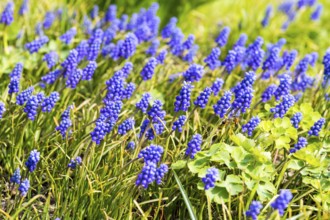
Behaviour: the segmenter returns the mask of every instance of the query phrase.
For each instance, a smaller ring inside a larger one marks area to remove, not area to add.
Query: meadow
[[[229,219],[330,219],[330,46],[329,37],[330,1],[312,0],[256,1],[248,0],[144,1],[26,0],[0,1],[0,203],[0,219]]]

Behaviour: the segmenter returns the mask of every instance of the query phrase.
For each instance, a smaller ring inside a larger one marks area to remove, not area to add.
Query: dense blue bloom
[[[49,40],[47,36],[40,36],[39,38],[31,42],[25,44],[25,47],[29,52],[31,54],[38,52],[41,47],[46,44]]]
[[[172,128],[173,131],[177,130],[177,131],[181,133],[182,132],[182,128],[184,124],[186,121],[186,117],[185,115],[181,115],[181,117],[180,115],[176,121],[174,121]]]
[[[263,207],[261,203],[258,201],[252,201],[250,205],[249,210],[246,211],[246,215],[247,217],[251,217],[252,219],[253,220],[257,220],[258,218],[258,216],[262,207]]]
[[[231,105],[231,99],[232,93],[230,91],[226,91],[223,96],[213,107],[215,114],[219,116],[221,118],[223,118],[230,107]]]
[[[40,152],[39,152],[36,150],[32,150],[30,153],[30,155],[28,159],[25,164],[29,171],[32,172],[35,170],[40,159]]]
[[[211,87],[212,91],[215,96],[218,95],[218,94],[220,91],[224,83],[224,81],[220,78],[216,78],[214,82]]]
[[[272,12],[272,8],[273,9],[271,5],[268,5],[266,9],[264,17],[261,23],[263,27],[264,27],[268,26],[270,18]]]
[[[298,53],[296,50],[292,50],[289,54],[288,52],[287,55],[283,56],[283,66],[287,67],[286,68],[286,70],[289,70],[290,68],[293,64]]]
[[[96,60],[97,56],[98,57],[102,41],[100,40],[102,39],[97,39],[93,41],[90,45],[88,49],[87,60],[92,61]]]
[[[318,4],[316,8],[312,13],[310,19],[311,17],[311,20],[315,21],[320,19],[323,8],[324,7],[320,4]]]
[[[133,64],[130,62],[126,62],[124,66],[122,67],[121,71],[124,78],[127,78],[133,69]]]
[[[204,70],[203,66],[197,64],[193,64],[189,66],[189,67],[183,74],[185,81],[193,82],[198,81],[201,79],[204,74]]]
[[[66,69],[70,71],[71,73],[71,71],[75,71],[76,68],[78,64],[78,54],[77,50],[73,49],[73,51],[72,49],[66,59],[62,62],[61,66]]]
[[[194,102],[195,106],[197,106],[203,109],[205,108],[208,102],[210,96],[212,92],[212,89],[208,87],[203,90]]]
[[[155,100],[152,106],[148,112],[149,117],[151,118],[153,122],[159,122],[159,120],[165,119],[164,118],[166,114],[166,112],[162,109],[163,105],[163,103],[159,100]]]
[[[70,118],[70,112],[73,107],[74,106],[70,106],[62,113],[61,118],[61,120],[59,126],[56,127],[56,130],[60,132],[63,138],[65,138],[67,133],[68,128],[71,127],[72,123],[71,119]]]
[[[313,6],[316,2],[316,0],[298,0],[297,3],[297,9],[300,9],[305,6],[308,7],[309,7]]]
[[[280,193],[276,199],[272,204],[271,202],[271,207],[278,210],[280,216],[283,216],[285,210],[289,204],[292,198],[293,197],[291,192],[289,191],[291,190],[281,190]]]
[[[88,52],[89,44],[88,46],[88,41],[86,40],[82,40],[76,48],[75,50],[77,51],[77,62],[79,62],[85,58],[87,56]]]
[[[191,63],[193,62],[194,58],[196,55],[199,48],[199,46],[197,45],[193,45],[191,49],[189,49],[185,56],[183,58],[184,61]]]
[[[311,59],[311,57],[309,54],[307,55],[300,61],[296,67],[295,71],[298,75],[301,74],[306,73],[307,70]]]
[[[135,148],[135,142],[133,141],[131,141],[127,144],[126,149],[127,150],[134,150]]]
[[[20,170],[18,167],[14,172],[11,178],[10,177],[10,182],[13,183],[20,184],[21,177]]]
[[[219,177],[219,173],[218,169],[217,169],[213,167],[209,168],[208,167],[205,177],[202,178],[202,182],[204,183],[204,189],[207,190],[211,188],[214,188],[215,184],[215,183]]]
[[[135,184],[138,186],[140,185],[144,187],[145,189],[149,187],[148,186],[156,180],[156,174],[157,170],[156,168],[156,164],[152,162],[146,162],[141,172],[138,176]]]
[[[6,110],[5,108],[5,104],[4,103],[0,101],[0,119],[2,119],[3,115]]]
[[[135,121],[134,118],[129,118],[127,119],[123,122],[123,123],[118,126],[118,133],[121,135],[125,135],[126,133],[134,128]]]
[[[243,47],[244,47],[246,43],[248,37],[247,36],[245,33],[241,33],[239,38],[233,46],[233,48],[238,47],[236,46]]]
[[[237,92],[235,92],[235,99],[232,104],[232,108],[243,113],[245,113],[248,108],[250,108],[251,102],[252,102],[253,94],[254,90],[250,87],[246,87],[248,88],[240,90]]]
[[[265,103],[266,102],[267,102],[271,99],[275,92],[277,88],[277,85],[273,84],[270,85],[270,86],[266,88],[264,92],[263,92],[261,97],[261,101]]]
[[[143,68],[140,74],[141,76],[144,81],[149,80],[151,79],[154,73],[156,67],[158,63],[156,58],[152,57],[151,57]]]
[[[71,72],[66,81],[66,87],[72,88],[72,89],[76,88],[81,78],[83,73],[81,69],[75,69],[75,70]]]
[[[28,10],[28,0],[23,0],[23,1],[19,10],[19,14],[22,15],[26,14],[26,13]]]
[[[330,78],[330,48],[328,48],[325,55],[324,55],[322,63],[324,66],[324,73],[322,85],[323,87],[327,86],[328,82]]]
[[[191,159],[194,159],[196,153],[201,150],[202,138],[203,137],[199,134],[194,134],[192,138],[188,144],[188,146],[185,153],[186,156],[190,156]]]
[[[301,73],[303,74],[296,75],[296,77],[294,81],[292,82],[291,87],[293,91],[304,91],[308,88],[312,87],[314,83],[315,79],[314,78],[309,76],[305,73]]]
[[[55,70],[41,77],[41,80],[44,82],[48,84],[52,84],[59,78],[62,73],[62,70],[58,69]]]
[[[138,45],[138,40],[134,34],[132,33],[128,33],[126,36],[126,37],[123,44],[120,49],[120,55],[126,59],[130,57],[135,53],[137,45]]]
[[[150,93],[144,93],[142,96],[141,100],[137,103],[136,104],[136,108],[140,110],[144,113],[146,113],[148,109],[149,105],[149,100],[150,102],[151,97]]]
[[[248,88],[252,88],[253,85],[256,79],[256,77],[255,72],[251,71],[249,71],[245,73],[245,76],[241,82],[237,83],[237,84],[232,90],[233,92],[236,96],[243,91]]]
[[[19,91],[20,78],[16,77],[12,77],[10,80],[10,82],[8,86],[9,90],[8,91],[9,94],[18,93]]]
[[[156,180],[156,182],[159,186],[161,183],[163,178],[168,171],[168,166],[166,164],[162,164],[157,168],[155,176]]]
[[[138,138],[142,138],[145,133],[148,133],[146,132],[150,125],[150,121],[149,119],[145,119],[142,123],[140,127],[140,134],[139,132]]]
[[[292,82],[291,76],[288,74],[283,74],[279,76],[280,84],[277,88],[275,92],[274,91],[274,95],[277,101],[281,99],[281,97],[289,94],[291,90],[291,86]]]
[[[130,99],[134,92],[136,88],[136,86],[132,81],[130,84],[129,82],[126,86],[125,90],[123,91],[122,98],[125,99]]]
[[[123,99],[123,95],[125,88],[125,81],[120,70],[119,70],[106,82],[107,88],[107,93],[105,98],[104,101],[116,101],[121,100]]]
[[[309,64],[313,67],[314,67],[316,62],[317,62],[318,57],[318,53],[316,52],[314,52],[310,54],[310,63]]]
[[[127,14],[123,14],[120,19],[120,21],[118,25],[119,30],[124,31],[126,30],[128,21],[128,16]]]
[[[225,58],[224,62],[221,64],[226,67],[225,68],[226,72],[230,74],[236,66],[237,64],[236,60],[237,54],[235,50],[229,50],[227,56]]]
[[[93,20],[97,17],[99,12],[99,8],[98,5],[94,5],[90,13],[90,16],[92,19]]]
[[[290,153],[294,153],[299,150],[305,147],[308,143],[307,139],[303,137],[299,137],[298,140],[298,141],[294,146],[294,147],[290,149]]]
[[[91,80],[95,71],[97,67],[97,63],[94,61],[90,61],[87,66],[83,69],[82,74],[82,80]]]
[[[58,55],[55,51],[52,51],[44,55],[43,60],[44,61],[46,62],[49,69],[50,69],[56,65],[58,61],[59,58]]]
[[[184,34],[183,34],[181,29],[176,27],[175,27],[170,37],[170,42],[169,40],[168,44],[173,51],[172,52],[172,53],[175,52],[174,54],[178,55],[181,51],[182,53],[182,42],[184,38]]]
[[[193,44],[194,46],[195,36],[192,34],[190,34],[187,38],[185,42],[183,42],[182,47],[184,50],[188,50],[192,48]]]
[[[75,27],[74,27],[70,29],[62,35],[61,35],[59,39],[64,43],[66,44],[70,44],[70,43],[77,33],[77,31]]]
[[[68,167],[72,169],[76,169],[77,166],[81,165],[82,161],[82,158],[79,156],[78,155],[75,159],[71,159],[68,165]]]
[[[37,114],[37,111],[40,104],[38,99],[36,95],[29,97],[29,99],[27,101],[26,105],[24,109],[24,111],[27,115],[27,116],[30,120],[34,120]]]
[[[105,21],[108,22],[112,22],[116,19],[117,7],[116,5],[110,5],[107,10],[105,16]]]
[[[146,54],[153,56],[155,56],[157,52],[158,46],[159,48],[160,43],[158,39],[154,39],[151,43],[149,47],[146,51]]]
[[[176,96],[176,100],[174,104],[174,110],[175,112],[182,111],[187,111],[190,106],[191,91],[193,87],[190,82],[184,82],[184,83],[180,92],[178,96]]]
[[[218,36],[215,41],[218,45],[220,48],[225,46],[227,43],[228,38],[230,33],[230,28],[228,27],[224,27]]]
[[[108,119],[113,121],[117,121],[118,119],[119,114],[123,105],[124,104],[120,101],[110,101],[105,103],[106,105],[101,109],[100,114],[100,118],[108,118]]]
[[[161,51],[156,58],[156,59],[159,65],[160,64],[164,64],[165,59],[167,54],[167,50],[165,49]]]
[[[10,1],[11,2],[8,2],[1,16],[0,24],[1,23],[2,23],[7,26],[11,24],[13,22],[14,18],[14,3]]]
[[[316,122],[314,124],[310,129],[308,132],[308,135],[311,136],[319,136],[319,132],[320,132],[322,128],[325,123],[325,119],[323,118],[320,119]]]
[[[112,130],[107,127],[108,125],[105,121],[101,120],[97,120],[95,124],[96,124],[95,128],[94,129],[91,133],[91,137],[93,142],[95,142],[98,146],[100,143],[104,138],[107,133],[108,130]]]
[[[273,47],[270,51],[269,55],[264,62],[262,68],[264,71],[268,70],[272,70],[276,69],[275,66],[276,68],[276,63],[279,58],[279,54],[280,50],[278,47]]]
[[[208,66],[211,70],[213,70],[220,66],[221,66],[221,60],[220,62],[219,57],[221,53],[220,49],[217,47],[215,48],[213,48],[209,56],[204,59],[204,61]]]
[[[295,102],[295,97],[290,94],[282,97],[282,102],[277,105],[273,108],[270,109],[271,112],[274,113],[274,118],[279,118],[277,117],[283,118],[287,111],[293,106]]]
[[[20,192],[21,196],[24,196],[22,197],[26,196],[27,193],[30,187],[30,183],[28,179],[23,179],[25,180],[22,180],[18,188],[18,189]]]
[[[140,151],[139,155],[138,153],[138,158],[143,158],[144,160],[144,162],[151,162],[156,163],[160,162],[161,158],[162,155],[164,151],[163,147],[158,145],[153,145],[153,144],[149,146]]]
[[[119,40],[118,42],[117,40],[117,44],[113,46],[114,45],[110,44],[111,45],[111,49],[109,54],[111,58],[115,61],[119,59],[121,55],[120,52],[121,48],[124,43],[124,41],[123,40]]]
[[[263,40],[261,37],[257,37],[257,39],[250,45],[249,46],[246,51],[246,64],[254,70],[254,71],[258,69],[260,66],[263,60],[264,55],[264,51],[262,50]]]
[[[162,37],[162,38],[166,39],[164,38],[170,38],[172,34],[175,30],[177,21],[177,18],[176,17],[172,17],[169,22],[164,28],[161,33]]]
[[[56,17],[54,13],[52,12],[47,12],[45,15],[44,19],[43,24],[44,29],[49,29],[52,25]]]
[[[242,126],[242,131],[243,133],[247,132],[248,134],[248,136],[252,136],[252,134],[253,132],[260,122],[260,118],[256,116],[256,117],[251,118],[249,122],[246,124]]]
[[[42,103],[41,106],[42,111],[45,112],[51,112],[51,111],[54,107],[56,103],[60,98],[59,93],[57,92],[52,92],[49,97],[45,98]]]

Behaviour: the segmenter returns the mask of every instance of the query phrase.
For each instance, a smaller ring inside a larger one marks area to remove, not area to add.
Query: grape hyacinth
[[[61,35],[59,39],[64,43],[68,45],[68,43],[69,45],[77,33],[77,29],[74,27],[70,29],[62,35]]]
[[[288,70],[289,70],[293,64],[298,53],[296,50],[293,50],[289,52],[289,54],[288,52],[286,56],[283,56],[283,66],[285,66],[287,71]]]
[[[186,156],[190,156],[191,159],[194,159],[196,153],[201,150],[202,138],[203,137],[199,134],[194,134],[192,138],[188,144],[188,146],[185,153]]]
[[[245,113],[248,108],[250,108],[251,102],[252,102],[253,94],[254,90],[250,87],[247,87],[247,88],[239,90],[240,91],[235,92],[235,99],[232,104],[231,106],[234,110],[239,111],[243,113]]]
[[[300,61],[296,67],[295,72],[298,74],[302,74],[306,73],[307,70],[311,59],[311,57],[309,54],[307,55]]]
[[[259,117],[255,117],[251,118],[249,122],[246,124],[242,126],[242,131],[243,133],[247,132],[248,134],[248,136],[252,136],[252,134],[253,132],[260,122],[261,121]]]
[[[0,101],[0,119],[2,119],[3,115],[6,110],[5,108],[5,104],[4,103]]]
[[[88,46],[88,41],[86,40],[82,40],[76,48],[77,49],[75,49],[77,53],[76,57],[77,55],[77,62],[83,61],[82,60],[86,57],[87,57],[89,45]]]
[[[262,68],[264,71],[269,70],[275,70],[277,60],[279,59],[279,55],[280,49],[277,47],[273,47],[275,48],[272,48],[269,54],[269,55],[264,62]]]
[[[203,66],[197,64],[193,64],[189,66],[189,67],[183,74],[185,81],[190,82],[200,81],[200,80],[204,74],[204,71]]]
[[[168,166],[166,164],[162,164],[157,168],[155,176],[156,182],[159,186],[161,183],[163,178],[168,171]]]
[[[28,159],[25,164],[29,171],[29,172],[33,172],[35,170],[40,159],[40,152],[39,152],[36,150],[32,150],[30,153],[30,155]]]
[[[320,132],[322,128],[325,123],[325,119],[323,118],[320,119],[316,122],[314,124],[310,129],[308,132],[308,135],[311,136],[319,136],[319,132]]]
[[[62,70],[58,69],[57,69],[53,71],[52,71],[49,73],[41,77],[41,80],[45,83],[49,84],[53,84],[61,75],[62,74]]]
[[[159,65],[160,64],[164,64],[165,59],[167,54],[167,50],[165,49],[161,51],[156,58],[156,59]]]
[[[307,139],[303,137],[300,137],[299,136],[298,141],[294,146],[294,147],[290,149],[290,153],[294,153],[299,150],[303,148],[308,144]]]
[[[176,27],[177,19],[176,17],[172,17],[169,22],[163,29],[161,32],[161,34],[162,38],[167,39],[165,38],[170,38]]]
[[[184,82],[179,94],[176,98],[174,105],[175,108],[174,109],[175,112],[182,111],[187,111],[190,106],[190,104],[191,92],[193,87],[190,82]]]
[[[52,51],[44,55],[43,60],[44,61],[46,62],[49,69],[50,69],[56,65],[59,59],[58,54],[54,51]]]
[[[105,21],[108,22],[112,22],[116,19],[117,7],[116,5],[110,5],[107,10],[105,16]]]
[[[125,88],[125,81],[123,77],[121,71],[117,71],[113,76],[113,77],[109,79],[106,83],[107,87],[107,93],[105,99],[104,97],[104,102],[109,101],[118,101],[123,99],[123,95]]]
[[[126,62],[124,66],[122,67],[121,71],[124,78],[127,78],[132,71],[133,69],[133,64],[130,62]]]
[[[271,85],[267,87],[263,93],[262,92],[261,100],[263,103],[267,102],[271,99],[275,92],[277,88],[277,85],[273,84],[271,84]]]
[[[294,114],[290,120],[292,125],[297,129],[298,129],[300,121],[302,120],[302,116],[303,116],[301,112],[296,112],[298,113]]]
[[[215,48],[213,48],[211,52],[204,60],[204,61],[208,66],[211,70],[213,70],[221,66],[221,61],[220,63],[219,57],[221,53],[220,49],[217,47]]]
[[[126,59],[127,59],[133,55],[134,55],[138,43],[138,39],[136,37],[133,33],[128,33],[126,36],[126,37],[123,44],[120,49],[120,55]]]
[[[28,0],[23,0],[23,1],[19,10],[19,15],[23,16],[24,15],[27,13],[28,9]]]
[[[52,92],[49,97],[45,98],[42,103],[41,106],[42,111],[45,112],[51,112],[51,111],[54,107],[56,103],[60,98],[59,93],[57,92]]]
[[[87,81],[91,80],[97,67],[97,63],[94,61],[90,61],[86,67],[82,70],[82,78],[80,79],[85,80],[89,80]]]
[[[271,5],[268,5],[266,9],[264,17],[261,23],[263,27],[264,27],[268,26],[270,18],[272,12],[272,8],[273,9]]]
[[[24,111],[27,115],[27,116],[30,120],[34,120],[37,114],[37,111],[40,104],[37,96],[35,95],[33,96],[31,96],[27,101],[26,105],[24,109]]]
[[[11,2],[8,2],[4,10],[1,15],[0,23],[2,23],[7,26],[8,26],[13,22],[14,18],[14,3],[10,1]]]
[[[157,170],[156,168],[156,164],[152,162],[146,162],[141,172],[138,176],[135,184],[137,185],[135,186],[140,186],[140,185],[144,187],[145,189],[149,187],[148,186],[156,180],[156,174]]]
[[[25,102],[29,99],[32,94],[34,90],[34,87],[30,86],[32,87],[30,87],[27,89],[21,92],[21,93],[17,95],[16,99],[16,103],[17,105],[21,105],[21,106],[25,104]]]
[[[126,86],[125,90],[123,91],[122,98],[125,99],[130,99],[134,92],[136,88],[136,86],[132,81],[130,84],[129,82]]]
[[[317,62],[318,57],[318,53],[316,52],[314,52],[310,54],[310,60],[309,64],[313,67],[314,67],[316,62]]]
[[[131,141],[127,144],[126,149],[127,150],[134,150],[135,148],[135,142],[133,141]]]
[[[226,72],[229,74],[233,71],[237,64],[236,60],[237,54],[235,50],[229,50],[227,56],[225,58],[224,62],[221,64],[226,67],[225,68]]]
[[[156,163],[160,162],[161,158],[162,155],[164,151],[163,147],[158,145],[153,145],[153,144],[149,146],[140,151],[139,155],[138,153],[138,158],[143,158],[145,163],[149,162]]]
[[[18,188],[19,191],[21,196],[23,197],[26,196],[27,193],[30,187],[30,183],[28,179],[23,179],[25,180],[22,180]]]
[[[312,13],[310,17],[311,20],[316,21],[320,19],[322,13],[323,7],[321,4],[318,4],[316,7],[316,8]]]
[[[272,204],[271,202],[271,207],[279,211],[280,216],[283,216],[284,214],[285,209],[287,208],[292,198],[293,197],[291,192],[289,191],[291,190],[286,190],[282,189],[280,192],[280,193],[276,199]]]
[[[182,128],[184,125],[186,121],[186,117],[185,115],[181,115],[181,117],[180,115],[176,121],[174,121],[172,128],[173,131],[177,130],[177,131],[181,133],[182,132]]]
[[[113,121],[117,121],[119,116],[119,114],[122,108],[123,104],[121,101],[111,101],[104,103],[106,104],[100,111],[100,117],[106,118]]]
[[[192,34],[190,34],[187,38],[185,42],[183,42],[182,47],[184,50],[188,50],[192,48],[193,44],[194,46],[195,36]]]
[[[189,49],[189,50],[183,58],[183,60],[189,63],[192,63],[197,52],[199,48],[198,45],[194,45],[194,47],[193,45],[191,49]]]
[[[90,16],[93,21],[98,15],[99,9],[98,5],[94,5],[90,13]]]
[[[137,103],[136,104],[136,108],[140,110],[144,113],[146,113],[148,109],[149,105],[149,104],[151,97],[150,93],[144,93],[142,96],[141,100]]]
[[[215,184],[215,183],[219,177],[219,173],[218,169],[217,169],[213,167],[209,168],[208,167],[205,177],[202,178],[202,182],[204,183],[204,189],[207,190],[213,188],[214,188]]]
[[[97,56],[98,57],[101,45],[101,39],[97,39],[95,40],[91,43],[89,47],[87,56],[87,60],[92,61],[96,60]]]
[[[274,118],[279,118],[277,117],[283,118],[287,111],[293,106],[295,102],[295,97],[290,94],[282,97],[282,102],[277,105],[276,106],[276,107],[270,109],[271,112],[274,113]]]
[[[14,172],[10,179],[10,182],[16,184],[14,183],[19,184],[20,184],[21,178],[20,170],[18,167]]]
[[[232,93],[230,91],[226,91],[221,99],[213,106],[214,112],[217,115],[221,118],[223,118],[227,112],[231,105],[231,99]]]
[[[72,124],[72,122],[70,118],[70,112],[73,107],[74,106],[70,106],[62,113],[61,118],[60,124],[56,127],[56,131],[59,131],[62,136],[63,140],[66,136],[67,132],[69,128]]]
[[[44,22],[43,20],[43,25],[44,29],[49,29],[52,25],[56,17],[54,13],[52,12],[47,12],[45,15]]]
[[[290,75],[288,74],[283,74],[279,76],[280,84],[277,88],[275,92],[274,93],[275,98],[278,102],[281,98],[282,97],[288,95],[290,93],[291,89],[292,80]]]
[[[208,87],[203,90],[194,102],[195,106],[197,106],[203,109],[205,108],[208,102],[210,96],[212,92],[212,89]]]
[[[149,47],[146,51],[146,54],[153,56],[155,56],[157,52],[158,46],[159,48],[160,43],[158,39],[154,39],[151,43]]]
[[[211,87],[212,91],[214,96],[217,96],[221,89],[224,83],[224,81],[220,78],[216,78]]]
[[[250,45],[249,46],[246,51],[246,61],[245,61],[248,66],[252,68],[252,70],[256,71],[260,66],[263,60],[264,54],[264,52],[262,48],[263,43],[263,39],[261,37],[257,37],[255,41]]]
[[[123,123],[118,126],[118,134],[123,135],[124,135],[129,131],[133,129],[134,129],[135,122],[134,118],[130,118],[126,119]]]
[[[31,54],[38,52],[41,47],[46,44],[49,40],[50,39],[46,36],[40,36],[39,38],[31,42],[25,44],[25,47],[29,52]]]
[[[71,72],[66,81],[66,87],[74,89],[76,88],[78,84],[81,79],[83,72],[81,69],[76,69],[72,72]]]
[[[148,112],[148,116],[152,119],[153,122],[159,122],[159,120],[165,119],[164,118],[166,114],[166,112],[162,109],[163,107],[163,103],[159,100],[155,100],[152,106]]]
[[[81,165],[82,161],[82,158],[79,156],[78,155],[75,159],[71,159],[68,165],[68,167],[72,169],[76,169],[77,166]]]
[[[152,56],[143,68],[140,74],[143,80],[146,81],[151,79],[155,71],[155,69],[158,63],[156,58],[153,57]]]
[[[263,207],[261,203],[258,201],[252,201],[250,205],[249,210],[247,210],[245,214],[246,214],[247,217],[251,217],[252,219],[253,220],[257,220],[262,207]]]
[[[218,36],[215,41],[218,45],[220,48],[225,46],[227,43],[228,38],[230,33],[230,28],[228,27],[224,27]]]

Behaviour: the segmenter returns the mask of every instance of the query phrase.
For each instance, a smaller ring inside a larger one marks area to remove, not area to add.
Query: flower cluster
[[[207,174],[202,179],[203,184],[204,182],[204,189],[207,190],[214,187],[215,185],[215,183],[219,177],[219,173],[218,169],[217,169],[213,167],[207,169]]]
[[[284,212],[290,202],[292,198],[292,193],[288,190],[281,190],[280,193],[276,199],[272,204],[271,202],[271,207],[279,211],[280,216],[283,216],[284,214]]]
[[[68,167],[72,169],[76,169],[76,167],[82,164],[82,158],[79,156],[78,155],[75,159],[71,159],[68,165]]]
[[[315,123],[310,129],[308,132],[308,135],[311,136],[319,136],[319,132],[320,132],[322,128],[325,123],[325,119],[323,118],[320,119],[316,122]]]
[[[252,201],[250,205],[249,210],[246,211],[246,215],[247,217],[251,217],[253,220],[257,220],[258,218],[258,216],[262,207],[263,207],[261,203],[258,201]]]
[[[40,159],[40,153],[36,150],[34,150],[30,152],[30,155],[28,159],[25,164],[27,168],[30,172],[33,172],[35,170]]]
[[[185,153],[186,156],[190,156],[191,160],[192,159],[194,158],[196,153],[201,150],[202,138],[203,137],[199,134],[194,134],[192,138],[188,144],[188,146]]]
[[[290,120],[292,125],[297,129],[298,129],[300,121],[302,120],[302,116],[303,116],[301,112],[296,112],[298,113],[294,114]]]
[[[279,118],[277,117],[283,118],[287,111],[293,106],[295,102],[295,98],[290,94],[285,96],[284,96],[281,103],[280,103],[275,107],[270,109],[271,112],[274,113],[274,118]]]
[[[173,123],[172,130],[174,131],[176,130],[181,133],[182,132],[182,128],[184,124],[186,121],[186,116],[184,115],[180,115],[182,116],[179,116],[177,120]]]
[[[308,144],[307,139],[303,137],[300,137],[299,136],[298,141],[294,146],[294,147],[290,149],[290,153],[294,153],[299,150],[303,148]]]
[[[247,132],[248,134],[248,136],[252,136],[252,134],[253,132],[260,122],[260,118],[258,117],[253,117],[248,123],[242,126],[242,132]]]
[[[191,92],[193,87],[190,82],[184,82],[184,83],[181,90],[179,95],[176,98],[176,100],[174,104],[174,110],[175,112],[182,111],[187,111],[190,106],[190,104]]]

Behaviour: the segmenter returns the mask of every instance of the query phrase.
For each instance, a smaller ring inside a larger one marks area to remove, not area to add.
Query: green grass
[[[301,100],[287,113],[288,117],[299,110],[305,114],[300,128],[297,132],[291,125],[288,118],[274,121],[269,109],[277,104],[274,100],[266,104],[260,104],[241,116],[238,121],[228,120],[222,124],[214,115],[212,107],[224,92],[232,87],[244,77],[244,71],[238,68],[229,76],[223,74],[223,70],[207,71],[202,80],[193,84],[192,101],[196,98],[202,89],[212,85],[213,79],[223,76],[227,80],[218,97],[212,96],[206,109],[180,113],[192,116],[185,125],[182,133],[171,133],[171,122],[176,118],[173,103],[181,88],[181,81],[168,82],[169,76],[186,70],[189,65],[172,55],[168,55],[165,65],[157,67],[155,75],[151,80],[143,82],[139,74],[148,58],[144,52],[149,44],[144,43],[138,47],[136,54],[128,60],[134,64],[133,72],[126,81],[136,83],[138,87],[131,99],[124,101],[118,124],[133,114],[136,121],[135,129],[122,137],[117,134],[117,127],[98,146],[91,142],[89,133],[96,127],[93,122],[98,118],[106,88],[105,82],[127,61],[123,60],[115,61],[99,57],[97,70],[92,81],[81,81],[75,90],[65,88],[65,80],[61,79],[44,90],[46,95],[55,90],[60,91],[61,99],[51,113],[40,113],[35,121],[28,121],[22,107],[14,105],[15,97],[8,102],[8,75],[18,61],[25,63],[21,88],[38,84],[41,76],[49,72],[42,60],[42,54],[55,49],[63,61],[73,47],[86,37],[80,28],[83,15],[93,6],[90,1],[66,1],[63,22],[55,22],[53,27],[45,32],[50,39],[49,43],[36,54],[31,55],[23,49],[25,43],[34,39],[34,25],[42,20],[44,11],[64,5],[64,1],[41,1],[31,0],[30,14],[23,17],[16,15],[14,24],[5,29],[1,26],[1,41],[6,35],[8,40],[8,54],[2,53],[0,60],[0,100],[6,103],[7,110],[0,122],[0,219],[93,219],[189,219],[196,215],[196,219],[246,219],[244,213],[253,199],[263,201],[262,218],[279,219],[275,212],[271,212],[270,204],[281,188],[291,189],[294,197],[283,218],[300,219],[329,219],[330,192],[329,164],[330,160],[329,117],[329,103],[323,98],[328,91],[316,88],[308,89]],[[280,28],[285,18],[276,12],[268,28],[261,28],[260,22],[267,4],[271,2],[276,6],[278,1],[227,0],[209,1],[161,1],[159,14],[166,22],[172,14],[179,16],[179,25],[186,35],[193,33],[200,48],[195,62],[202,64],[204,58],[215,45],[213,40],[220,30],[219,22],[232,28],[228,45],[222,51],[221,60],[241,33],[248,33],[250,43],[258,36],[262,36],[266,43],[274,43],[283,37],[287,39],[286,49],[298,49],[300,60],[305,54],[317,51],[320,55],[317,66],[308,70],[309,75],[321,77],[323,68],[321,64],[322,57],[329,45],[328,36],[330,29],[329,2],[323,0],[324,12],[320,22],[309,22],[310,9],[302,11],[285,33]],[[140,125],[146,116],[134,109],[144,92],[151,92],[153,99],[162,99],[166,113],[166,131],[151,142],[140,142],[136,136],[140,131]],[[144,164],[140,161],[133,161],[141,150],[152,143],[165,147],[162,162],[171,167],[160,186],[153,184],[146,190],[135,186],[135,181]],[[321,116],[328,120],[319,137],[310,139],[307,147],[293,155],[288,155],[288,149],[295,144],[298,136],[305,136],[309,129]],[[75,104],[71,116],[73,123],[71,136],[66,139],[53,132],[60,119],[60,114],[71,104]],[[10,177],[17,167],[21,168],[24,177],[29,177],[31,187],[26,197],[20,197],[16,185],[13,189],[9,183]],[[218,167],[222,176],[214,189],[204,192],[201,178],[210,166]],[[193,161],[184,156],[187,144],[195,132],[203,135],[202,150]],[[240,134],[242,125],[255,115],[263,120],[250,140]],[[24,164],[33,148],[41,152],[41,159],[35,172],[28,175]],[[63,45],[57,38],[72,25],[78,27],[78,35],[70,46]],[[130,13],[138,11],[141,6],[147,7],[150,1],[141,3],[134,1],[118,1],[120,12]],[[266,81],[259,80],[254,84],[255,94],[251,107],[257,103],[264,88],[277,79]],[[70,160],[79,155],[83,157],[83,165],[75,170],[70,170],[66,167]],[[126,151],[125,147],[130,140],[139,143],[134,151]],[[72,14],[75,9],[78,13],[76,19],[69,23],[66,12]],[[92,1],[99,4],[104,11],[110,1]],[[20,29],[26,32],[21,40],[14,39]],[[115,39],[122,39],[125,34],[118,34]],[[166,44],[162,41],[161,48],[167,48]],[[5,43],[0,43],[3,52]],[[1,9],[6,2],[0,2]]]

